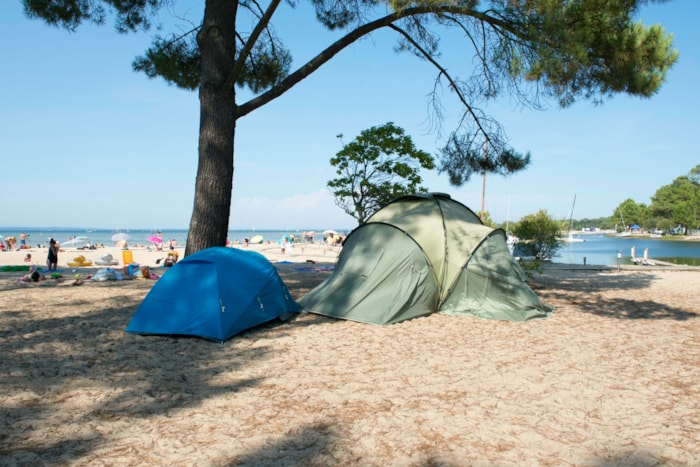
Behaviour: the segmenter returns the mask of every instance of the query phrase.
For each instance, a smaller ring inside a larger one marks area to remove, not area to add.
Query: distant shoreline
[[[621,237],[613,233],[606,232],[573,231],[571,235],[582,236],[588,236],[592,237],[601,236],[611,238],[631,238],[668,241],[700,241],[700,235],[664,235],[660,237],[652,237],[651,234],[645,233],[633,233],[627,237]]]

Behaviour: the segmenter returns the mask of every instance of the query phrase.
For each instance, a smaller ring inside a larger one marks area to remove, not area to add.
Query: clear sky
[[[86,25],[71,33],[25,17],[19,0],[0,1],[0,199],[0,227],[187,228],[191,214],[197,159],[199,105],[197,93],[184,91],[132,71],[130,62],[148,48],[152,33],[121,35],[110,24],[99,27]],[[700,102],[697,79],[700,74],[700,34],[697,27],[700,5],[696,0],[679,0],[645,8],[640,15],[646,24],[661,23],[673,36],[681,57],[658,94],[647,101],[620,95],[600,106],[583,101],[563,111],[553,104],[545,111],[521,110],[506,98],[486,109],[503,123],[515,150],[532,152],[532,165],[525,171],[509,177],[489,176],[486,181],[486,209],[496,221],[515,220],[543,208],[555,217],[567,217],[576,194],[575,218],[611,216],[616,206],[628,198],[647,205],[657,189],[699,164]],[[409,55],[393,53],[396,36],[384,31],[354,45],[277,100],[240,120],[237,126],[233,199],[229,229],[353,228],[355,221],[336,206],[325,185],[335,174],[328,161],[341,147],[340,132],[346,144],[364,129],[391,121],[405,129],[419,148],[436,155],[445,142],[428,123],[428,97],[436,71]],[[326,47],[335,36],[317,26],[308,6],[292,11],[286,5],[275,25],[293,52],[295,68]],[[432,191],[446,192],[478,212],[481,206],[481,177],[460,188],[450,186],[445,175],[424,173],[424,184]],[[183,1],[176,1],[175,14],[197,16]],[[453,106],[447,94],[445,132],[449,132]],[[443,44],[448,52],[454,50],[448,40]]]

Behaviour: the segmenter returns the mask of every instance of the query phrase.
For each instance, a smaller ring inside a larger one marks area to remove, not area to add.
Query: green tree
[[[652,220],[652,226],[656,229],[660,229],[664,232],[669,232],[671,228],[675,226],[671,219],[660,217],[654,217]]]
[[[490,173],[506,176],[526,168],[530,162],[530,154],[521,155],[508,148],[504,148],[500,152],[488,151],[488,145],[481,151],[474,147],[471,135],[460,135],[453,133],[446,144],[441,150],[439,172],[448,174],[451,185],[459,187],[468,182],[474,174],[481,174],[483,178],[482,189],[481,211],[484,212],[486,175]],[[480,219],[485,223],[483,214]]]
[[[483,224],[489,227],[493,228],[497,228],[499,226],[498,225],[493,219],[488,211],[484,211],[483,213],[480,211],[476,213],[479,218],[482,219]]]
[[[623,220],[626,227],[636,224],[640,226],[640,227],[649,228],[648,221],[650,214],[648,206],[643,203],[637,203],[631,199],[627,199],[621,203],[615,210],[614,215],[618,217],[616,223]],[[620,228],[624,228],[621,225]]]
[[[560,223],[554,219],[544,210],[540,210],[535,214],[531,214],[524,217],[519,221],[515,225],[512,229],[513,235],[518,238],[518,248],[522,251],[525,256],[534,256],[537,261],[549,261],[562,246],[562,241],[560,238]]]
[[[660,26],[646,26],[632,19],[639,8],[654,0],[600,0],[578,1],[527,0],[457,1],[436,0],[375,2],[371,1],[311,0],[319,23],[337,34],[330,45],[292,71],[292,55],[275,32],[272,21],[281,6],[294,9],[295,2],[271,0],[265,3],[237,0],[205,0],[202,20],[188,20],[194,25],[183,34],[156,36],[152,47],[134,61],[134,69],[187,89],[199,89],[200,108],[199,153],[194,199],[186,255],[210,246],[225,245],[229,222],[234,168],[234,142],[238,120],[282,95],[349,46],[379,30],[391,30],[399,40],[397,50],[412,53],[436,69],[433,106],[438,118],[441,108],[437,98],[443,82],[464,110],[453,133],[464,140],[466,155],[485,147],[494,155],[513,153],[498,122],[481,110],[486,103],[507,93],[525,105],[539,107],[542,99],[553,99],[565,107],[580,99],[600,101],[618,92],[650,98],[659,88],[677,57],[671,38]],[[111,15],[119,32],[148,29],[161,8],[168,7],[176,0],[22,0],[28,16],[74,31],[84,22],[103,23]],[[455,31],[464,42],[462,63],[466,78],[450,73],[440,61],[440,33],[446,34]],[[246,88],[253,97],[240,103],[238,88]]]
[[[428,191],[420,186],[422,179],[419,173],[420,168],[431,170],[435,168],[432,156],[426,152],[416,148],[410,136],[406,135],[403,129],[390,122],[380,126],[375,126],[362,131],[353,141],[346,145],[330,160],[330,164],[335,167],[338,177],[328,182],[328,186],[334,194],[336,204],[361,224],[375,212],[399,196]]]
[[[671,184],[660,187],[652,198],[652,202],[650,208],[652,215],[668,219],[673,227],[679,225],[693,229],[697,228],[700,223],[700,184],[694,181],[695,174],[691,171],[688,176],[682,176],[675,179]]]
[[[474,174],[480,174],[484,177],[488,174],[510,175],[525,168],[529,165],[531,157],[530,153],[523,155],[517,153],[508,147],[499,152],[489,151],[486,145],[482,151],[474,147],[470,135],[464,135],[452,134],[447,143],[440,151],[441,156],[439,170],[448,174],[450,183],[454,186],[461,186],[470,180]]]
[[[691,169],[688,175],[689,180],[695,184],[700,186],[700,165],[698,165]]]

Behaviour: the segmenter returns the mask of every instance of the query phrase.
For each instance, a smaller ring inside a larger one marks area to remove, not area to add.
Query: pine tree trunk
[[[235,20],[237,2],[229,0],[206,0],[203,26],[197,37],[201,53],[202,79],[199,93],[200,101],[200,114],[199,159],[195,187],[194,204],[187,241],[185,256],[212,246],[224,246],[226,242],[230,212],[234,165],[234,140],[237,115],[234,89],[226,89],[225,84],[235,62]]]

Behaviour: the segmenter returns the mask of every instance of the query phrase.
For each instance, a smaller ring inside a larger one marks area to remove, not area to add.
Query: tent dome
[[[224,247],[213,247],[195,253],[178,262],[158,280],[139,307],[126,328],[127,332],[144,334],[196,336],[218,341],[223,341],[242,331],[277,318],[285,319],[300,310],[273,265],[262,255],[256,252]]]
[[[474,212],[445,193],[434,193],[400,197],[372,215],[366,222],[352,231],[346,239],[333,274],[298,302],[305,311],[335,317],[376,324],[389,324],[434,312],[476,316],[484,318],[523,321],[547,316],[552,309],[542,304],[525,282],[526,276],[509,251],[504,230],[485,227]]]

